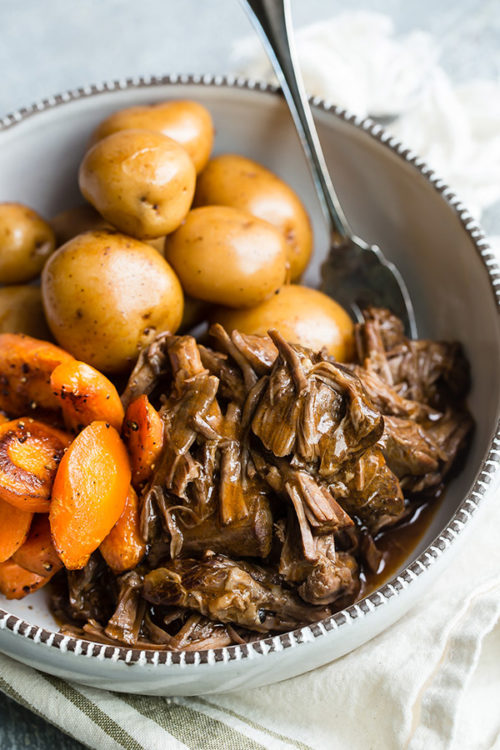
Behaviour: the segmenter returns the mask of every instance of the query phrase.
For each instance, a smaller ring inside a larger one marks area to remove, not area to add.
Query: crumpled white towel
[[[308,92],[363,116],[397,118],[388,125],[392,133],[426,160],[456,191],[472,213],[478,217],[485,208],[500,199],[500,82],[476,81],[455,86],[439,63],[439,43],[427,33],[414,31],[402,37],[395,36],[393,22],[389,17],[374,12],[360,11],[346,13],[301,29],[296,34],[298,56]],[[233,63],[239,73],[264,80],[275,80],[269,63],[257,39],[253,37],[235,42],[233,52]]]

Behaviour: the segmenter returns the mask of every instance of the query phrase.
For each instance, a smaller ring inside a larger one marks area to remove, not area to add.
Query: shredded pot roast
[[[141,492],[141,530],[147,545],[147,555],[136,569],[115,577],[97,551],[83,570],[64,572],[53,598],[53,610],[64,624],[63,631],[110,644],[159,649],[193,650],[239,643],[318,621],[354,601],[359,594],[363,571],[376,570],[382,558],[376,543],[377,535],[409,516],[419,502],[437,497],[473,426],[464,402],[469,385],[469,368],[458,343],[407,340],[400,321],[384,309],[368,309],[356,331],[357,359],[354,364],[339,364],[326,354],[287,343],[276,330],[263,337],[227,332],[218,325],[212,327],[206,347],[192,337],[162,335],[142,352],[122,398],[125,405],[145,393],[159,410],[164,424],[164,448],[153,475]]]

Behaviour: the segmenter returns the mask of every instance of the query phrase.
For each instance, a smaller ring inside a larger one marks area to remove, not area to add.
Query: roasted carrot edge
[[[129,453],[131,462],[133,483],[136,488],[143,482],[150,478],[163,446],[163,422],[159,414],[150,403],[147,395],[141,395],[128,406],[123,423],[123,434]]]
[[[138,497],[134,489],[130,486],[125,506],[122,514],[108,535],[100,545],[100,551],[107,564],[114,572],[118,573],[135,568],[144,556],[146,547],[140,532],[140,518]]]
[[[39,589],[49,581],[51,576],[43,577],[30,572],[15,563],[11,559],[0,563],[0,592],[8,599],[21,599]]]
[[[52,575],[62,568],[63,564],[58,555],[53,545],[48,517],[45,513],[34,516],[30,531],[26,540],[17,550],[12,557],[12,561],[19,565],[30,572],[42,576]]]
[[[67,433],[28,417],[22,417],[0,425],[0,499],[26,512],[48,512],[52,486],[59,462],[72,439]]]
[[[6,502],[0,499],[0,562],[4,562],[13,556],[20,547],[24,544],[29,532],[33,517],[32,513],[21,510]]]
[[[73,360],[64,362],[55,368],[51,375],[50,380],[53,392],[61,407],[64,419],[68,428],[77,431],[97,420],[103,420],[109,423],[117,430],[121,429],[124,416],[124,410],[118,393],[114,385],[107,377],[91,366],[83,362]]]
[[[60,363],[73,360],[72,355],[52,343],[33,338],[22,334],[2,333],[0,337],[0,376],[2,384],[0,391],[0,408],[12,417],[18,417],[38,409],[53,411],[58,411],[59,404],[52,391],[50,380],[51,373]]]

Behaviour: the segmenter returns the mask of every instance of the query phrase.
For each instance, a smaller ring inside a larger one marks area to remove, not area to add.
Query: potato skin
[[[84,204],[72,207],[60,212],[49,221],[55,234],[57,248],[64,244],[77,235],[87,231],[106,229],[113,229],[112,225],[105,221],[95,209],[89,204]]]
[[[0,288],[0,333],[22,333],[37,338],[46,340],[52,337],[46,321],[42,301],[41,287],[28,285],[17,285]]]
[[[105,221],[99,213],[89,204],[82,204],[65,210],[59,213],[50,220],[50,224],[54,231],[56,239],[56,246],[58,247],[84,232],[94,230],[109,230],[113,231],[116,229],[110,223]],[[163,236],[155,239],[144,241],[163,255],[165,238]]]
[[[79,169],[79,183],[82,194],[104,218],[120,231],[140,239],[154,239],[170,233],[178,227],[189,211],[194,193],[196,175],[193,163],[184,148],[166,136],[152,131],[135,129],[116,132],[97,142],[85,155]]]
[[[165,256],[176,272],[186,293],[194,298],[231,307],[252,307],[274,294],[284,284],[287,268],[286,247],[281,233],[268,223],[237,209],[221,206],[211,206],[193,209],[180,228],[166,239]]]
[[[100,370],[111,373],[125,371],[133,365],[141,347],[146,345],[161,331],[175,332],[180,324],[183,312],[183,293],[176,275],[160,254],[148,245],[118,233],[103,230],[88,232],[77,236],[56,251],[45,268],[42,278],[42,290],[44,306],[48,322],[53,334],[60,345],[76,357]]]
[[[317,351],[325,347],[330,355],[334,356],[340,362],[352,360],[354,353],[354,330],[353,323],[346,311],[331,298],[319,291],[298,285],[287,285],[269,300],[252,309],[244,310],[233,310],[221,308],[214,309],[211,314],[211,321],[219,323],[229,331],[236,329],[244,333],[264,335],[271,329],[276,328],[290,343],[297,343]]]
[[[288,257],[290,264],[290,277],[292,281],[298,280],[307,266],[311,256],[313,245],[312,229],[308,214],[299,198],[292,188],[273,173],[258,163],[240,155],[224,154],[212,158],[197,181],[194,206],[213,205],[225,205],[244,210],[274,225],[282,232],[287,244]]]
[[[54,250],[55,246],[54,232],[48,223],[32,209],[22,204],[6,202],[0,204],[0,284],[20,284],[36,278],[41,272],[48,258]]]
[[[197,102],[190,100],[172,100],[147,106],[138,106],[120,110],[112,114],[99,124],[92,136],[91,143],[93,144],[112,133],[127,129],[147,129],[161,133],[171,138],[183,146],[193,161],[196,171],[200,172],[205,166],[212,150],[214,138],[214,128],[212,119],[208,110]]]

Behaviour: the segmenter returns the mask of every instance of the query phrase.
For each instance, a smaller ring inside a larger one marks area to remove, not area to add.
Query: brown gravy
[[[409,517],[396,526],[380,533],[375,537],[377,548],[384,554],[377,572],[372,572],[368,570],[363,571],[360,576],[362,582],[358,600],[368,595],[392,578],[397,571],[410,556],[427,529],[440,504],[441,498],[434,498],[417,506]]]

